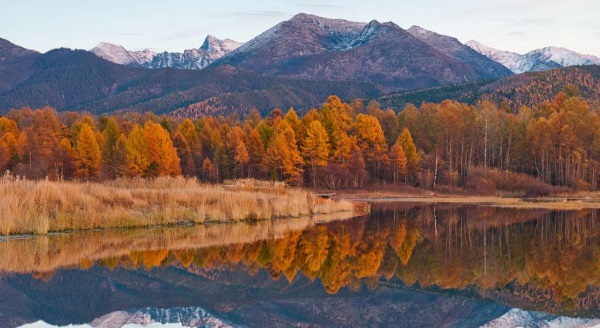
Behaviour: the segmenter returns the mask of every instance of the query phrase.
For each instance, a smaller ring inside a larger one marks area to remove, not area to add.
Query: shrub
[[[528,197],[534,197],[547,196],[553,193],[565,192],[567,188],[553,186],[545,183],[537,178],[524,174],[507,171],[503,171],[496,169],[488,169],[477,167],[469,170],[466,180],[464,185],[466,189],[473,190],[485,194],[495,193],[497,191],[503,191],[519,193]]]

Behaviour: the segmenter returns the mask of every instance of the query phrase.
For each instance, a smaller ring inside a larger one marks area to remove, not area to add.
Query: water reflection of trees
[[[518,210],[476,206],[417,206],[390,204],[373,206],[371,216],[347,221],[338,221],[320,225],[310,225],[305,229],[293,229],[266,239],[225,244],[216,243],[200,247],[166,247],[148,250],[134,249],[94,261],[79,259],[83,268],[97,263],[108,268],[145,269],[173,265],[199,270],[245,270],[252,275],[262,269],[268,271],[273,279],[286,279],[291,282],[299,273],[313,280],[319,279],[326,291],[333,294],[343,288],[358,289],[364,286],[373,287],[382,279],[398,278],[410,286],[459,290],[473,290],[483,297],[495,299],[510,305],[552,312],[585,314],[592,312],[597,313],[600,293],[600,223],[596,211],[556,212],[541,210]]]
[[[486,207],[427,206],[398,208],[398,206],[374,206],[371,217],[344,222],[336,222],[290,233],[281,238],[252,243],[210,247],[191,251],[141,253],[120,259],[119,264],[130,268],[177,264],[188,266],[193,264],[206,270],[217,269],[237,270],[241,267],[255,273],[261,268],[267,270],[273,279],[284,277],[290,281],[300,273],[312,279],[319,279],[326,291],[333,294],[344,287],[358,289],[365,285],[373,286],[381,279],[399,278],[407,285],[458,290],[475,289],[481,296],[494,298],[516,306],[563,313],[598,311],[597,294],[600,287],[600,244],[597,213],[593,211],[567,212],[527,211]]]

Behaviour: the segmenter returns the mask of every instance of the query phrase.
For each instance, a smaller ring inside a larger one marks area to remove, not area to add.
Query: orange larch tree
[[[396,184],[399,180],[399,179],[407,177],[408,169],[408,161],[405,153],[398,139],[395,144],[391,147],[390,152],[390,167],[393,183]]]
[[[303,161],[298,150],[294,132],[290,125],[284,120],[279,120],[275,126],[273,135],[268,145],[266,154],[267,160],[272,170],[279,173],[279,177],[283,177],[288,182],[292,184],[298,184],[301,182],[302,170],[301,166]]]
[[[127,172],[129,176],[144,176],[147,168],[150,164],[150,161],[148,151],[148,147],[144,131],[137,123],[127,138],[126,145],[126,156]]]
[[[154,167],[154,165],[157,171],[151,174],[176,176],[181,174],[180,160],[177,155],[177,151],[174,146],[168,132],[160,124],[149,121],[144,125],[144,131],[148,152],[148,158],[150,163],[149,168]]]
[[[79,132],[77,139],[77,146],[75,151],[76,157],[75,161],[76,167],[76,176],[86,180],[90,180],[97,179],[99,174],[101,162],[101,152],[93,130],[87,123],[83,123]]]
[[[362,152],[367,165],[368,171],[370,171],[371,175],[377,178],[381,178],[381,174],[388,160],[387,151],[387,142],[379,122],[375,117],[367,115],[359,114],[357,117],[354,128],[358,142],[358,146]]]
[[[326,165],[329,157],[329,152],[328,135],[327,133],[319,121],[312,121],[306,130],[306,136],[303,141],[302,146],[302,154],[306,164],[311,168],[311,177],[313,182],[313,186],[316,187],[316,175],[317,167],[322,167]]]

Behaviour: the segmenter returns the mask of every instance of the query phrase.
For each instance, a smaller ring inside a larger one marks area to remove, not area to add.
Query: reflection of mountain
[[[114,270],[95,268],[87,271],[66,270],[58,272],[48,283],[23,276],[8,278],[1,285],[0,292],[4,296],[8,289],[20,291],[11,295],[11,304],[23,303],[27,313],[20,312],[0,301],[0,326],[10,326],[41,320],[56,325],[64,325],[70,323],[93,323],[95,318],[104,316],[104,320],[117,320],[121,309],[148,307],[154,308],[201,307],[212,319],[242,326],[279,327],[302,326],[392,326],[421,327],[426,326],[477,327],[507,312],[508,308],[490,303],[450,297],[438,294],[381,286],[373,290],[363,289],[356,291],[343,290],[334,296],[326,294],[317,281],[313,282],[302,276],[291,284],[281,280],[274,281],[263,271],[253,275],[243,272],[222,272],[218,279],[212,280],[174,268],[147,271]],[[157,315],[158,321],[167,321],[164,317]],[[222,279],[226,279],[229,283],[222,283]],[[17,317],[10,322],[4,320]]]
[[[558,317],[538,312],[528,312],[517,309],[513,309],[502,316],[492,321],[481,327],[482,328],[494,328],[517,327],[558,327],[581,328],[587,328],[598,327],[600,320],[592,320],[577,318],[572,318]]]
[[[168,324],[180,323],[186,327],[207,327],[220,328],[231,327],[233,326],[201,308],[187,307],[177,307],[168,309],[152,308],[118,311],[110,313],[94,320],[91,325],[94,327],[120,327],[127,324],[132,325],[148,325],[153,323]]]
[[[154,308],[148,308],[117,311],[109,313],[86,324],[77,325],[77,328],[99,328],[126,327],[131,328],[151,326],[156,327],[195,327],[227,328],[234,326],[222,320],[201,308],[197,307],[189,307],[185,308],[177,307],[168,309]],[[41,320],[36,322],[23,325],[21,328],[59,328],[63,326],[51,325]]]

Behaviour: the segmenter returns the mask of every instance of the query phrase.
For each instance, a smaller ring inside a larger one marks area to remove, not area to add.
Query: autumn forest
[[[332,95],[319,107],[297,113],[292,107],[286,112],[276,108],[263,119],[255,109],[244,116],[207,116],[194,120],[152,114],[127,113],[98,117],[72,112],[56,112],[53,108],[13,110],[0,119],[0,170],[29,179],[73,179],[99,181],[121,177],[187,176],[214,183],[227,179],[252,178],[285,181],[289,184],[331,189],[362,188],[373,185],[409,185],[424,188],[447,186],[483,191],[510,190],[544,194],[559,187],[581,190],[598,190],[598,171],[600,167],[600,112],[580,97],[576,88],[568,87],[553,98],[535,107],[512,108],[505,102],[497,104],[484,100],[471,105],[449,100],[438,103],[423,103],[418,107],[409,104],[401,112],[381,108],[377,102],[356,100],[346,103]]]

